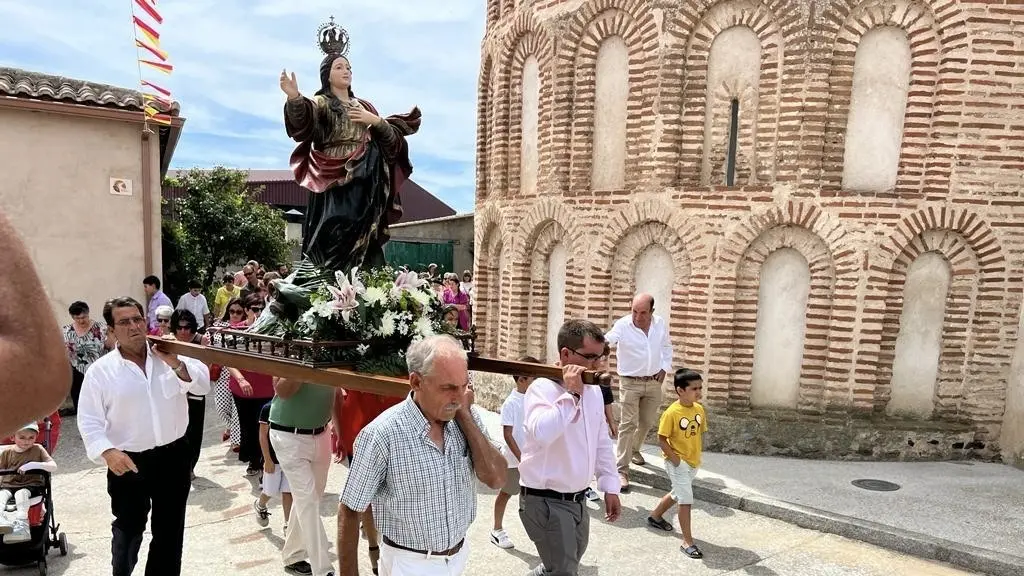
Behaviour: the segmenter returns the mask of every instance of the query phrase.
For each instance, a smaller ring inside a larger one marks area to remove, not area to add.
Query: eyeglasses
[[[261,306],[254,306],[256,307],[251,307],[248,309],[256,313],[262,312],[265,308]]]
[[[585,354],[578,351],[574,349],[568,349],[573,353],[588,361],[595,361],[607,357],[604,353],[592,354]]]
[[[135,316],[137,317],[123,319],[116,321],[115,325],[119,327],[128,327],[132,325],[140,325],[145,323],[145,319],[141,316]]]

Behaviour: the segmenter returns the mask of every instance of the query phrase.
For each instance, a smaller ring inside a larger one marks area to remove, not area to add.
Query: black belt
[[[458,553],[461,549],[464,543],[464,539],[459,541],[455,546],[445,551],[437,552],[420,550],[403,546],[395,543],[387,536],[382,536],[383,542],[387,545],[394,548],[426,556],[452,556]]]
[[[565,493],[544,489],[537,489],[521,486],[521,495],[530,495],[547,498],[566,501],[581,502],[585,499],[586,489],[578,492],[570,493]]]
[[[269,426],[271,429],[295,434],[306,435],[313,435],[313,436],[321,434],[326,428],[326,426],[322,426],[314,429],[308,429],[298,428],[280,425],[270,421]]]

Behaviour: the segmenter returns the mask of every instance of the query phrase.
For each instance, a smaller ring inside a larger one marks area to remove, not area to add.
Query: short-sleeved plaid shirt
[[[376,522],[380,533],[399,545],[418,550],[431,551],[446,551],[463,540],[476,514],[477,504],[473,466],[469,446],[458,424],[451,420],[445,427],[443,452],[428,438],[429,422],[415,403],[411,392],[406,400],[388,409],[361,431],[355,442],[354,455],[345,487],[339,500],[351,510],[363,511],[372,503]],[[475,423],[490,441],[475,405],[472,412]]]

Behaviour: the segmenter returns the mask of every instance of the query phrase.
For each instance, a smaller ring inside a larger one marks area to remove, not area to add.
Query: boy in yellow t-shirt
[[[702,378],[699,372],[688,369],[679,369],[674,376],[674,388],[678,398],[665,411],[661,417],[658,429],[659,442],[666,459],[665,468],[673,490],[662,498],[647,520],[650,526],[667,531],[672,531],[672,525],[662,517],[674,504],[678,504],[678,517],[682,535],[683,545],[679,549],[690,558],[701,559],[703,554],[693,541],[691,531],[691,508],[693,501],[692,482],[701,463],[702,437],[707,430],[707,418],[703,406],[699,403],[702,393]]]

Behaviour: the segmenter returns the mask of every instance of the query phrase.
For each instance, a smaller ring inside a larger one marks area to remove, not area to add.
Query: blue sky
[[[188,121],[172,162],[172,168],[223,166],[258,169],[285,169],[293,144],[285,135],[281,113],[284,97],[277,84],[282,67],[296,72],[301,92],[311,94],[317,87],[318,64],[322,56],[315,42],[317,27],[331,15],[350,33],[354,91],[374,104],[382,114],[405,112],[417,104],[423,112],[422,128],[410,141],[414,170],[413,179],[462,213],[473,210],[476,96],[480,48],[485,19],[484,0],[159,0],[161,44],[176,69],[170,77],[143,68],[143,76],[170,89]],[[135,88],[139,80],[129,0],[0,0],[0,18],[6,32],[0,36],[0,65]]]

